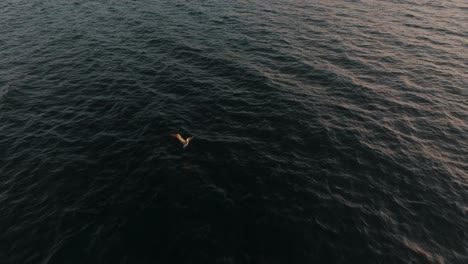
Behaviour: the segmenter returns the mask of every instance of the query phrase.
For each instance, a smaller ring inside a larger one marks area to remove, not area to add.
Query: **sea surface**
[[[399,0],[325,1],[273,0],[263,1],[109,0],[68,1],[62,0],[5,0],[0,2],[0,264],[123,263],[222,263],[226,264],[377,263],[468,263],[468,2],[464,0]],[[169,135],[174,133],[195,137],[187,148]]]

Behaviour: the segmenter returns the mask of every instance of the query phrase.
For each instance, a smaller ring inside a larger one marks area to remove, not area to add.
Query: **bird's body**
[[[193,136],[191,137],[186,138],[188,139],[181,138],[183,137],[179,134],[174,134],[170,135],[176,138],[183,144],[183,148],[186,148],[189,144],[189,143],[193,138]]]

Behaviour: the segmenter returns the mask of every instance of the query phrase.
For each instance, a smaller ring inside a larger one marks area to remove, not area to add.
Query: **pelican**
[[[188,139],[181,138],[183,137],[179,134],[171,134],[171,136],[176,138],[183,144],[183,148],[186,148],[189,144],[189,143],[193,138],[193,136],[191,137],[186,138]]]

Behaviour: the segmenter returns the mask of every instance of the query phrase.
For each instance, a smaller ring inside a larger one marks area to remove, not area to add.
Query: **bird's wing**
[[[193,139],[193,135],[192,137],[188,137],[186,140],[187,144]]]
[[[182,138],[183,137],[179,134],[172,134],[171,136],[175,137],[176,138],[181,142],[184,144],[186,143],[186,140]]]

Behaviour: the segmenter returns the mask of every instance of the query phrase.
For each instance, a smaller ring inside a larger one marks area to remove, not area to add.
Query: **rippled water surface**
[[[160,0],[122,1],[4,0],[0,4],[0,263],[396,263],[468,263],[468,2],[464,0],[430,1],[417,0],[307,1],[206,1]],[[185,150],[171,133],[196,136]]]

